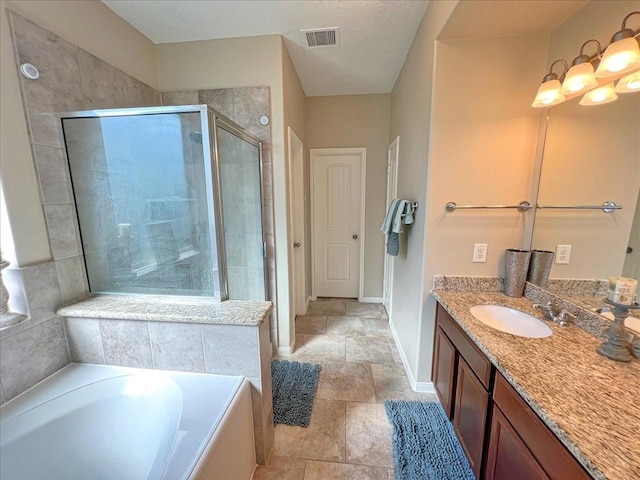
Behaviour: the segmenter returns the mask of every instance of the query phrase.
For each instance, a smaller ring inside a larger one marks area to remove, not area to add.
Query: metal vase
[[[548,282],[549,276],[553,261],[554,256],[554,252],[545,250],[532,250],[527,277],[527,281],[541,287],[546,287]]]
[[[505,268],[504,291],[505,294],[512,297],[521,297],[524,291],[531,254],[529,250],[507,249],[505,253]]]

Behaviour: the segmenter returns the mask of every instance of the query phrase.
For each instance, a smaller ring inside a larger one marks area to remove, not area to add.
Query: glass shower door
[[[209,117],[206,107],[188,106],[77,112],[61,117],[90,290],[95,293],[113,293],[206,296],[222,300],[226,299],[226,281],[223,262],[224,245],[220,233],[214,199],[220,196],[215,190],[209,139],[200,133],[209,129]]]
[[[216,117],[216,132],[222,199],[222,205],[226,251],[229,298],[240,300],[262,300],[266,299],[265,278],[265,259],[262,216],[261,175],[261,157],[259,140],[248,137]]]

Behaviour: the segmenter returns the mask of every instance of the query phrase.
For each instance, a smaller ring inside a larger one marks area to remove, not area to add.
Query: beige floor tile
[[[306,315],[312,316],[325,315],[345,315],[347,303],[354,303],[352,302],[346,302],[341,300],[337,300],[329,299],[331,300],[310,302]]]
[[[380,467],[339,463],[308,461],[307,468],[304,480],[388,480],[388,469]]]
[[[390,343],[387,338],[369,337],[357,337],[346,337],[346,362],[369,363],[394,364],[395,362]]]
[[[315,398],[310,425],[306,428],[283,425],[276,425],[275,436],[274,455],[335,462],[343,462],[345,458],[345,402],[339,401],[333,401]]]
[[[326,331],[327,334],[333,334],[349,336],[358,335],[365,336],[365,321],[359,317],[337,316],[327,316]]]
[[[297,359],[301,361],[345,361],[345,337],[339,335],[305,334],[302,339],[302,341],[299,345],[296,352]]]
[[[395,469],[391,468],[389,469],[388,470],[388,480],[395,480],[395,477],[394,470]]]
[[[321,398],[333,400],[338,400],[364,402],[375,402],[375,395],[372,372],[370,364],[337,362],[322,362],[322,368],[319,379],[317,394],[317,398]]]
[[[327,320],[327,316],[297,316],[295,324],[295,334],[303,334],[326,333]]]
[[[365,331],[367,336],[374,336],[381,337],[392,338],[391,330],[389,325],[388,320],[371,319],[367,319],[365,322]]]
[[[407,400],[430,401],[436,401],[435,394],[413,392],[405,371],[403,365],[389,365],[373,364],[371,365],[374,382],[375,393],[377,402],[383,402],[386,400]]]
[[[392,430],[387,418],[383,404],[346,402],[346,463],[371,465],[389,468],[393,467],[392,444]]]
[[[389,338],[389,343],[394,361],[395,364],[402,365],[402,360],[399,353],[394,339],[393,338]]]
[[[304,480],[307,460],[302,459],[272,455],[267,466],[258,466],[255,471],[252,480]]]
[[[386,316],[386,312],[384,308],[381,304],[371,303],[346,303],[346,315],[352,316],[356,316],[380,318]]]

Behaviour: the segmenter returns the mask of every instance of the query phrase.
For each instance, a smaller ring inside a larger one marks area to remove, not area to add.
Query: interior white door
[[[388,148],[387,177],[386,203],[387,209],[392,201],[397,195],[397,180],[399,149],[399,137],[396,137],[391,143]],[[391,302],[393,279],[393,275],[394,257],[385,253],[384,257],[383,296],[383,303],[391,319]]]
[[[290,181],[289,196],[289,207],[291,222],[291,230],[293,266],[292,273],[292,296],[294,303],[294,310],[296,315],[304,315],[306,308],[306,282],[304,228],[305,222],[305,201],[304,194],[303,155],[304,150],[302,142],[292,129],[288,126],[289,154],[289,175]]]
[[[314,296],[358,298],[360,290],[360,275],[364,203],[362,199],[366,148],[344,148],[342,149],[317,149],[311,150],[313,202],[312,206],[313,246],[313,283]]]

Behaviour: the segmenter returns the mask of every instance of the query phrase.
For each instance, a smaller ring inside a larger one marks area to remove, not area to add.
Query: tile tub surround
[[[541,318],[541,313],[532,308],[532,302],[526,298],[512,298],[498,292],[482,292],[433,290],[432,294],[438,300],[489,359],[593,477],[599,479],[619,479],[640,478],[640,438],[637,433],[640,429],[640,410],[637,404],[640,363],[636,360],[628,364],[610,361],[595,352],[601,341],[576,326],[563,327],[547,321],[553,332],[552,336],[541,339],[531,339],[509,335],[482,324],[471,315],[469,307],[480,304],[496,304],[508,306]]]
[[[271,344],[268,318],[273,304],[265,301],[227,301],[218,303],[205,299],[116,295],[98,295],[58,309],[58,315],[64,316],[71,360],[77,362],[203,373],[246,376],[252,385],[252,404],[257,463],[265,464],[272,449],[274,436],[271,383]]]

